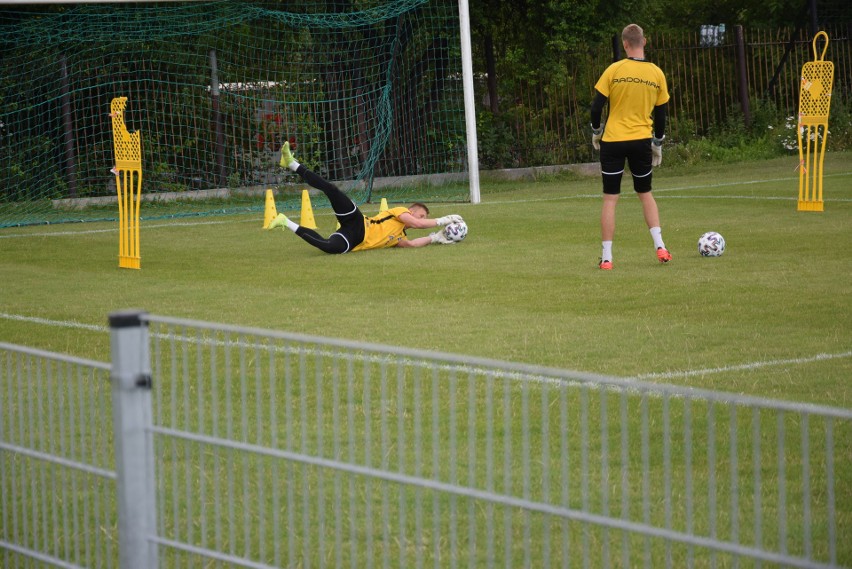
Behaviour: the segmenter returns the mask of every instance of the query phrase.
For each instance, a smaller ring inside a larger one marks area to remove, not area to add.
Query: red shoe
[[[602,260],[599,263],[599,268],[602,270],[611,270],[613,269],[613,265],[611,260],[606,261]]]
[[[662,247],[658,247],[656,252],[658,259],[661,263],[666,263],[668,262],[673,258],[669,251]]]

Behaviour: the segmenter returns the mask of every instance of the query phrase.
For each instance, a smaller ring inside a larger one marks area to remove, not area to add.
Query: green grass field
[[[136,307],[158,314],[470,355],[797,401],[851,408],[852,316],[848,279],[852,262],[852,154],[829,154],[825,174],[825,213],[796,212],[798,181],[794,159],[659,170],[654,181],[666,242],[675,259],[667,265],[658,264],[636,200],[628,186],[619,206],[614,271],[598,270],[600,180],[568,174],[521,182],[483,181],[482,204],[433,204],[433,216],[460,212],[468,222],[471,235],[460,245],[327,256],[288,233],[261,230],[263,213],[142,223],[142,271],[119,269],[116,224],[72,224],[0,230],[0,340],[103,361],[109,358],[108,312]],[[673,486],[680,490],[687,472],[703,487],[708,476],[704,410],[672,401]],[[742,513],[750,508],[749,417],[733,418],[718,412],[719,458],[735,438],[741,459]],[[539,429],[549,420],[552,433],[561,432],[559,405],[597,418],[601,399],[562,402],[536,391],[527,419]],[[201,462],[202,447],[189,446],[169,459],[188,474],[165,479],[168,507],[196,499],[186,486]],[[764,415],[765,543],[772,550],[778,529],[770,527],[774,501],[774,415]],[[848,424],[836,426],[838,528],[849,528]],[[306,512],[316,497],[339,492],[337,476],[307,468],[288,475],[286,487],[304,490]],[[328,392],[310,394],[326,406],[292,399],[307,408],[280,429],[328,423],[340,407]],[[787,415],[791,516],[799,516],[797,416]],[[728,532],[724,481],[719,489],[721,519],[705,513],[717,504],[704,494],[695,496],[696,532],[717,521],[721,538]],[[580,480],[578,458],[587,443],[594,458],[601,443],[593,423],[590,440],[570,429],[571,480]],[[698,236],[709,229],[721,232],[728,242],[724,257],[702,259],[695,250]],[[695,466],[684,467],[680,428],[689,413],[695,413]],[[640,401],[630,400],[630,472],[641,472],[638,446]],[[266,477],[258,475],[244,485],[243,502],[264,514]],[[316,520],[304,517],[301,529],[307,537],[290,539],[286,551],[310,551],[317,545]],[[265,396],[252,405],[235,389],[233,403],[251,411],[240,419],[262,431],[273,422],[254,412]],[[559,471],[561,448],[548,451],[554,466],[533,462],[532,488]],[[494,513],[462,511],[455,523],[465,529],[467,517],[477,519],[479,543],[487,537],[483,525]],[[170,391],[158,391],[157,409],[169,409],[183,377],[166,379]],[[409,414],[422,407],[428,428],[429,405],[449,405],[438,394],[406,404]],[[663,472],[655,453],[651,471],[655,517]],[[533,523],[538,552],[540,535],[553,536],[553,550],[567,526],[540,527]],[[414,490],[393,488],[390,500],[413,510]],[[357,397],[385,400],[384,384],[367,389],[356,386]],[[334,221],[328,210],[314,210],[321,232],[334,231]],[[437,464],[462,466],[468,450],[461,443],[455,457],[445,456]],[[656,454],[666,434],[653,419],[650,436]],[[404,447],[373,440],[377,457]],[[504,526],[497,522],[498,548],[503,528],[525,529],[522,510],[517,521]],[[501,448],[500,425],[510,434],[514,419],[497,420],[496,447]],[[591,466],[591,510],[596,508],[597,467]],[[205,418],[214,416],[212,398],[198,397]],[[474,390],[462,382],[452,400],[465,401]],[[583,532],[571,530],[571,551],[583,548]],[[591,541],[622,539],[596,527]],[[820,488],[824,470],[814,461],[813,485]],[[841,538],[838,560],[849,563],[849,548]],[[384,415],[370,418],[375,433],[386,427]],[[665,547],[654,544],[654,566],[665,557]],[[680,546],[675,553],[676,567],[691,553]],[[349,445],[363,444],[360,430],[348,434]],[[257,538],[260,550],[285,545]],[[826,436],[815,423],[814,450]],[[742,514],[743,540],[749,540],[748,517]],[[525,551],[498,553],[522,562]],[[614,423],[618,399],[607,394]],[[823,518],[821,497],[813,506],[816,519]],[[684,526],[684,514],[676,509],[674,527]],[[652,417],[660,417],[660,401],[651,401]],[[510,479],[521,480],[526,471],[518,465]],[[798,550],[798,526],[792,525],[793,548]],[[478,414],[477,432],[491,429]],[[388,496],[374,495],[376,512]],[[473,408],[488,408],[488,401],[477,399]],[[362,209],[371,214],[379,205],[367,203]],[[571,506],[584,508],[575,492]],[[814,531],[823,539],[826,529],[818,524]],[[525,397],[513,391],[512,406]],[[716,467],[724,480],[724,459]],[[258,461],[259,472],[273,467]],[[613,453],[613,473],[620,464]]]
[[[107,313],[130,307],[168,315],[406,346],[795,400],[852,407],[848,380],[852,366],[852,295],[847,280],[852,268],[852,154],[828,154],[825,169],[825,212],[797,212],[798,178],[795,159],[657,170],[654,183],[666,242],[675,259],[667,265],[657,263],[637,200],[628,185],[618,207],[614,271],[598,271],[600,180],[568,174],[533,181],[499,182],[483,179],[481,204],[433,204],[433,215],[460,212],[470,224],[470,235],[463,244],[412,250],[382,250],[339,256],[323,255],[290,233],[262,231],[262,214],[142,223],[142,271],[118,269],[117,230],[113,222],[0,229],[0,340],[97,359],[108,358]],[[722,258],[701,258],[696,251],[697,236],[708,230],[720,231],[728,242]],[[329,210],[314,209],[320,231],[331,232],[335,226]],[[362,209],[369,214],[378,204],[367,204]]]

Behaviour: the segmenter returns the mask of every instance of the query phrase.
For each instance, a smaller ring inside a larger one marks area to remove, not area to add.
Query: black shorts
[[[634,186],[634,190],[638,193],[645,193],[651,191],[652,173],[652,163],[651,138],[637,140],[613,142],[600,142],[600,158],[603,183],[603,193],[608,194],[620,194],[621,179],[624,171],[626,161],[632,174]]]
[[[358,245],[362,243],[365,237],[365,229],[364,216],[357,208],[354,213],[344,217],[338,217],[338,221],[341,225],[329,238],[336,234],[344,237],[347,242],[348,247],[347,252],[352,250]]]

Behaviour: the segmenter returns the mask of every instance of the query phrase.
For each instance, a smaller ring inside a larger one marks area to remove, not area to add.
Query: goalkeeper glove
[[[444,216],[436,219],[437,226],[445,226],[451,223],[459,222],[463,222],[462,216],[454,214],[450,215]]]
[[[602,137],[605,125],[601,124],[599,128],[596,129],[592,126],[592,145],[595,150],[600,150],[600,141]]]
[[[661,165],[662,159],[662,145],[665,135],[660,138],[652,137],[651,149],[652,151],[652,167],[656,167]]]
[[[453,244],[454,242],[447,238],[443,231],[438,231],[440,232],[435,232],[430,234],[431,242],[433,244],[439,243],[440,244]]]

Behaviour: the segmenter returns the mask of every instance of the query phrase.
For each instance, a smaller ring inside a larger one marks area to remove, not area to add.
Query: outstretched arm
[[[446,236],[443,230],[431,233],[427,236],[421,237],[414,239],[404,239],[398,242],[397,246],[405,248],[415,248],[427,246],[431,244],[444,244],[451,245],[455,243],[455,242]]]
[[[399,241],[397,246],[405,248],[415,248],[427,246],[431,244],[446,244],[451,245],[455,243],[455,242],[451,240],[441,231],[437,231],[426,236],[413,239],[406,239]]]
[[[431,244],[432,240],[431,236],[424,236],[413,239],[405,240],[400,241],[397,246],[401,248],[415,248],[427,246]]]
[[[408,212],[400,214],[398,220],[405,224],[406,228],[419,229],[425,229],[437,227],[438,225],[437,219],[427,218],[418,218]]]
[[[406,225],[406,228],[419,229],[425,229],[444,226],[457,221],[463,221],[461,216],[453,214],[438,218],[419,218],[407,212],[399,215],[398,219]]]

